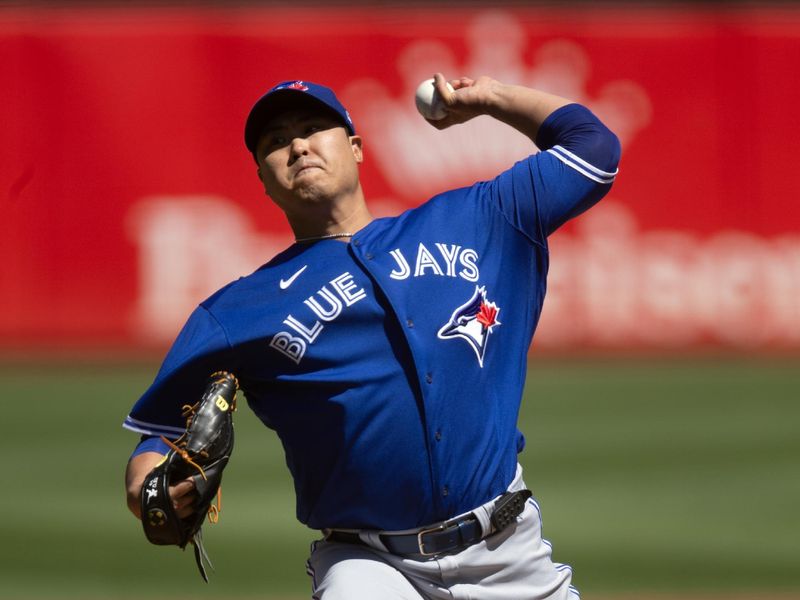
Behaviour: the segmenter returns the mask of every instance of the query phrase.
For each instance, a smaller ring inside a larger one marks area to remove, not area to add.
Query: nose
[[[308,140],[305,138],[299,136],[292,139],[290,145],[290,154],[292,162],[303,156],[308,154]]]

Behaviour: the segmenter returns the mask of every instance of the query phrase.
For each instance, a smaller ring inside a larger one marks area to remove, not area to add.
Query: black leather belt
[[[379,534],[380,540],[390,553],[400,555],[417,555],[430,556],[464,548],[481,540],[485,536],[479,521],[473,512],[461,517],[423,528],[411,533],[397,534],[383,533]],[[504,529],[523,511],[526,500],[533,495],[528,489],[504,493],[495,503],[491,518],[495,532]],[[368,545],[359,536],[358,532],[335,530],[329,532],[327,540],[345,543]]]

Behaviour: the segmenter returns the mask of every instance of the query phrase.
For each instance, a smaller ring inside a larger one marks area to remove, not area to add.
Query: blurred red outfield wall
[[[268,87],[283,79],[308,79],[332,85],[348,107],[365,142],[364,188],[379,216],[396,213],[445,188],[492,176],[532,150],[530,142],[509,128],[485,118],[442,133],[430,127],[414,112],[413,89],[438,69],[449,76],[489,74],[504,81],[533,85],[586,103],[616,131],[624,145],[618,182],[601,205],[553,236],[550,290],[536,344],[540,349],[609,348],[679,348],[800,349],[800,213],[797,163],[800,147],[800,9],[600,9],[574,11],[549,9],[250,9],[0,9],[0,190],[3,224],[0,240],[0,349],[161,348],[171,340],[194,305],[229,280],[256,268],[291,240],[281,213],[264,196],[242,141],[242,124],[253,101]]]

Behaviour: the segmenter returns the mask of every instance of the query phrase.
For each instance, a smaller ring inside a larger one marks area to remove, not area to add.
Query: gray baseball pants
[[[571,567],[551,561],[551,544],[542,538],[541,515],[537,503],[531,498],[516,523],[462,550],[432,557],[403,557],[386,552],[376,535],[363,531],[360,536],[370,547],[324,540],[314,542],[307,566],[312,580],[312,600],[577,600],[580,594],[571,583]],[[515,491],[525,487],[519,466],[516,476],[508,491]],[[492,502],[474,511],[487,524]]]

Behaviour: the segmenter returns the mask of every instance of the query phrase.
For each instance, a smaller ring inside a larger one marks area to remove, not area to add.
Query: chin
[[[295,197],[300,199],[305,202],[314,203],[322,202],[327,200],[330,194],[322,186],[314,185],[304,185],[294,190]]]

